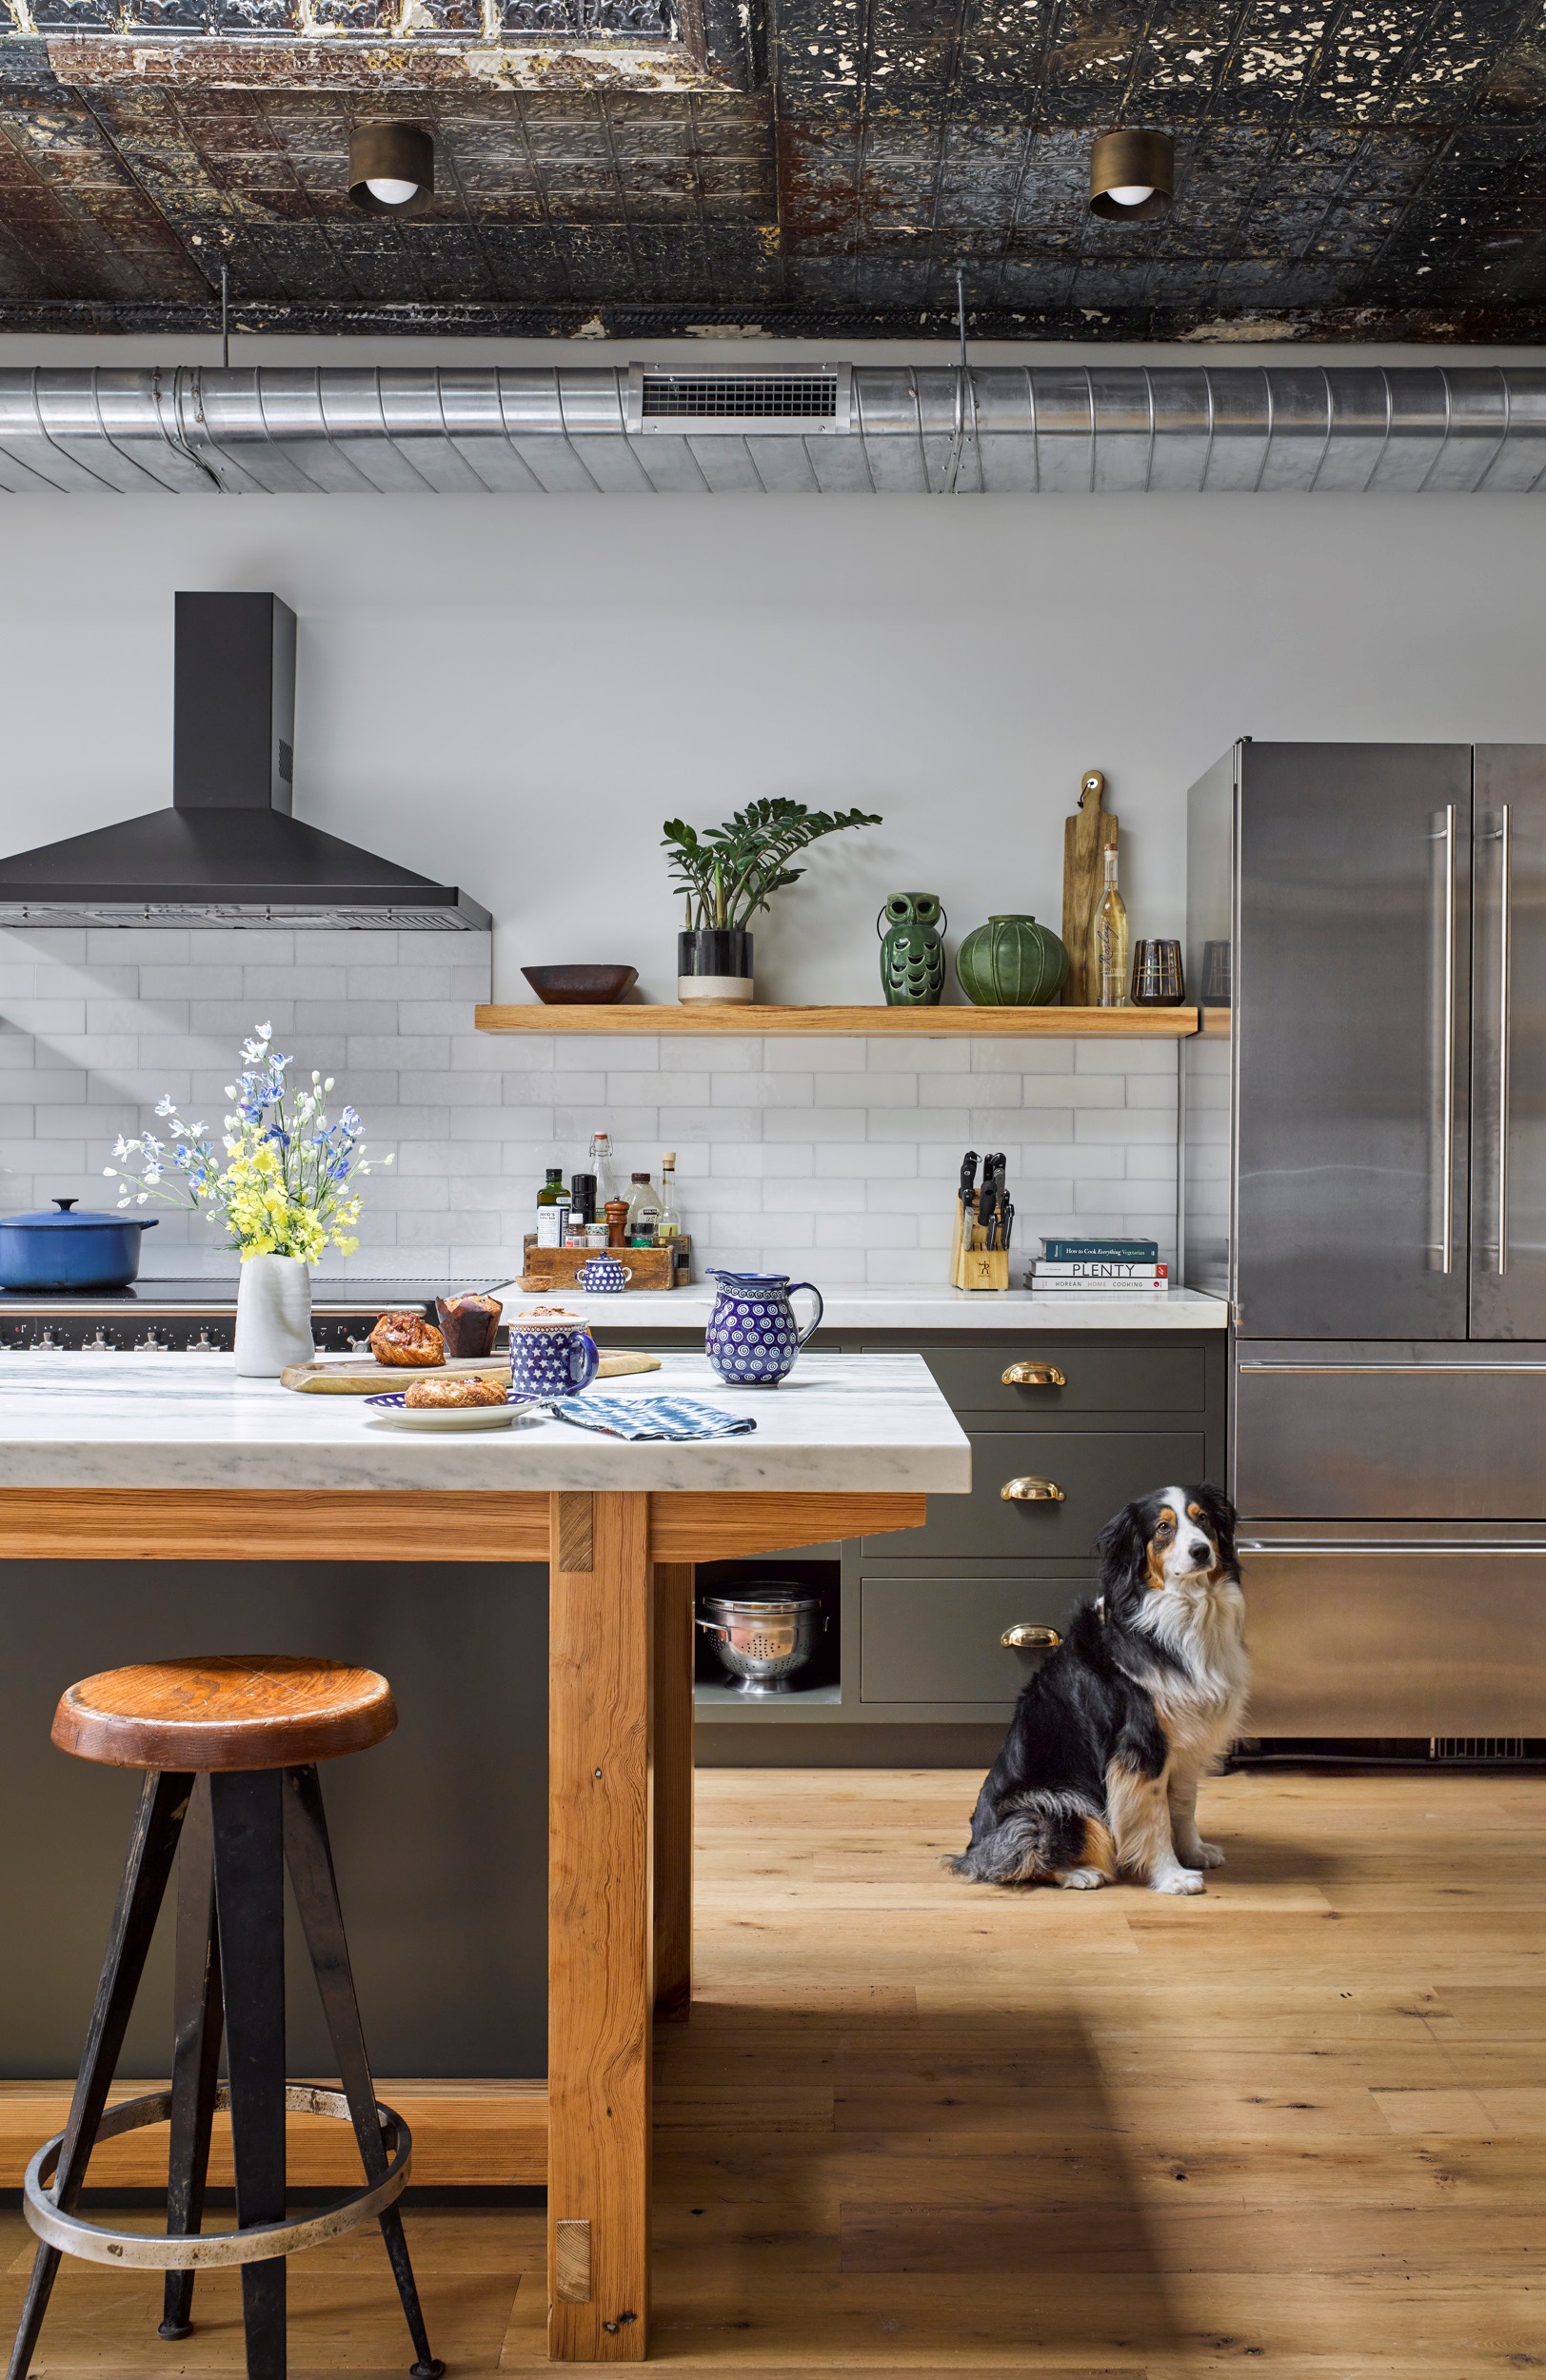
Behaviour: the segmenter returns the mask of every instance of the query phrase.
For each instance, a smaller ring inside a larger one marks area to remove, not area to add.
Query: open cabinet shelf
[[[903,1035],[914,1038],[947,1038],[971,1035],[1180,1039],[1198,1032],[1197,1008],[983,1007],[807,1006],[705,1002],[675,1004],[481,1004],[474,1013],[477,1030],[493,1033],[763,1035]]]

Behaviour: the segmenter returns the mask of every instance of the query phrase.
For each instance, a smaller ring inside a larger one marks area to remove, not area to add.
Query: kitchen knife
[[[984,1231],[984,1245],[988,1244],[985,1237],[993,1203],[993,1191],[991,1175],[985,1171],[978,1205],[977,1224]]]
[[[961,1225],[963,1244],[969,1248],[971,1240],[971,1212],[974,1194],[978,1162],[978,1152],[968,1150],[962,1157],[958,1192],[958,1199],[961,1208]]]

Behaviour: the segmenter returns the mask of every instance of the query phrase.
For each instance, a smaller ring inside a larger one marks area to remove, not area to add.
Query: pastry
[[[436,1307],[446,1356],[448,1359],[480,1359],[489,1356],[504,1308],[499,1299],[476,1292],[437,1298]]]
[[[505,1405],[508,1400],[505,1380],[486,1380],[475,1375],[460,1375],[438,1378],[425,1378],[414,1381],[406,1390],[404,1400],[406,1409],[437,1409]]]
[[[379,1365],[400,1368],[436,1368],[445,1362],[445,1346],[442,1333],[417,1312],[405,1311],[383,1313],[367,1341]]]

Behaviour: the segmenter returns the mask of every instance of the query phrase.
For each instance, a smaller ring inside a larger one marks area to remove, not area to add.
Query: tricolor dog
[[[1233,1509],[1217,1489],[1169,1486],[1125,1506],[1100,1534],[1100,1596],[1080,1606],[1065,1639],[1023,1688],[1002,1749],[979,1795],[966,1853],[945,1863],[970,1880],[1008,1885],[1041,1881],[1083,1890],[1126,1879],[1170,1894],[1202,1893],[1202,1871],[1222,1865],[1223,1852],[1199,1837],[1196,1822],[1197,1791],[1242,1730],[1249,1682]]]

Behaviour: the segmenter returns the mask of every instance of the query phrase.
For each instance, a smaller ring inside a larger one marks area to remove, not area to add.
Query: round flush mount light
[[[349,156],[349,195],[354,204],[369,213],[404,216],[419,213],[428,204],[434,188],[434,150],[431,136],[419,127],[402,123],[372,123],[356,126],[351,133]]]
[[[1095,141],[1091,154],[1089,210],[1097,216],[1111,221],[1150,220],[1170,211],[1174,193],[1174,142],[1169,134],[1153,130],[1122,129],[1105,133]]]

